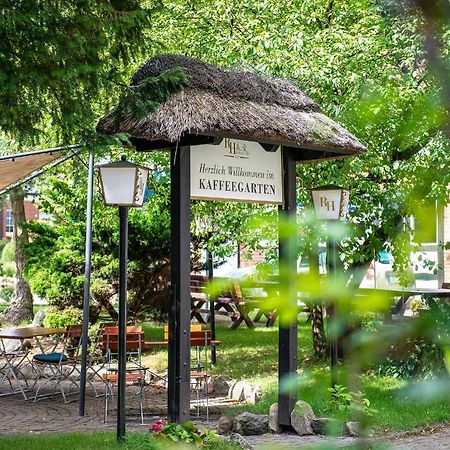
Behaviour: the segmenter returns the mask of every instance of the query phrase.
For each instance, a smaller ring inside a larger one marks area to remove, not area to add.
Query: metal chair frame
[[[211,375],[209,371],[210,360],[210,348],[212,344],[211,335],[211,330],[203,329],[201,324],[190,324],[190,344],[192,352],[191,355],[191,372],[190,376],[191,388],[195,391],[196,399],[196,405],[195,403],[197,417],[200,417],[200,410],[202,403],[201,394],[204,393],[204,403],[206,411],[206,420],[209,424],[209,399],[208,382]],[[169,328],[167,324],[164,328],[164,339],[168,341],[169,335]]]
[[[191,349],[193,349],[193,354],[191,358],[191,386],[196,395],[196,407],[197,417],[200,417],[200,410],[202,403],[205,405],[206,415],[206,422],[209,423],[209,396],[208,383],[211,375],[209,369],[210,358],[211,334],[211,330],[203,330],[199,331],[191,331]],[[201,400],[201,394],[204,393],[204,403]]]
[[[52,396],[56,393],[61,393],[64,403],[69,403],[68,397],[71,385],[74,385],[78,391],[79,385],[71,376],[75,372],[81,373],[77,367],[81,346],[81,325],[69,325],[66,329],[59,354],[59,359],[54,361],[41,361],[36,358],[37,354],[33,358],[33,365],[37,371],[38,375],[34,384],[39,384],[33,398],[34,402],[47,397]],[[53,385],[55,388],[54,392],[47,394],[39,395],[39,391],[47,384]],[[69,388],[65,391],[63,381],[69,381]],[[60,342],[57,340],[53,346],[52,351],[56,350]]]
[[[28,349],[23,347],[23,342],[21,342],[18,349],[11,351],[6,350],[3,340],[0,340],[1,349],[0,366],[0,388],[6,381],[10,387],[10,391],[5,393],[0,393],[0,397],[17,394],[21,394],[26,401],[28,399],[26,392],[30,391],[30,387],[26,378],[22,378],[25,384],[25,387],[22,386],[17,375],[21,373],[21,366],[25,361],[29,361],[28,356]],[[17,387],[13,388],[13,380]]]
[[[138,392],[132,396],[138,396],[140,409],[141,424],[144,425],[143,402],[144,396],[145,374],[146,369],[141,365],[141,359],[142,347],[144,343],[144,334],[140,326],[128,326],[126,334],[126,351],[127,365],[125,377],[126,382],[136,384],[139,386]],[[102,348],[105,354],[106,370],[102,377],[105,384],[104,424],[108,424],[109,396],[114,402],[114,396],[113,385],[118,383],[118,370],[117,366],[118,346],[118,327],[107,327],[103,329],[102,340]]]

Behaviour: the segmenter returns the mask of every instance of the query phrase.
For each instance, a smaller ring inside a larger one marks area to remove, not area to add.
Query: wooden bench
[[[224,285],[224,289],[214,300],[214,310],[215,314],[228,316],[231,321],[231,328],[235,329],[244,323],[250,328],[255,327],[255,321],[260,320],[264,314],[267,319],[266,325],[269,326],[273,325],[277,317],[276,310],[267,310],[264,305],[266,298],[261,296],[244,297],[240,283],[236,280],[218,278],[214,278],[220,283]],[[191,320],[195,318],[200,324],[205,324],[209,322],[210,310],[205,307],[209,300],[207,293],[208,278],[202,275],[192,274],[190,286],[191,306]],[[250,314],[255,311],[257,311],[255,319],[251,319]],[[202,315],[206,314],[206,318]]]
[[[196,346],[200,346],[205,344],[204,335],[205,332],[209,333],[210,337],[210,330],[203,330],[201,325],[191,324],[190,328],[191,336],[191,347]],[[169,330],[168,325],[165,325],[164,330],[164,341],[145,341],[144,348],[151,349],[157,347],[167,347],[169,340]],[[222,342],[219,340],[211,340],[209,336],[209,339],[206,345],[215,346],[213,347],[219,346]]]
[[[203,318],[202,313],[209,313],[209,310],[204,309],[205,304],[209,301],[208,296],[206,292],[207,290],[208,278],[205,276],[197,274],[191,274],[190,288],[191,306],[191,320],[195,318],[200,324],[205,324],[208,322]]]

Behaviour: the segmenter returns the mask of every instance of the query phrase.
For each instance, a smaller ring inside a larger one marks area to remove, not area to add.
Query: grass
[[[128,445],[124,446],[117,444],[114,433],[94,433],[90,434],[82,433],[54,434],[46,434],[4,437],[0,438],[0,450],[12,449],[19,450],[26,449],[41,450],[46,450],[50,449],[55,450],[63,449],[80,450],[94,450],[122,448],[127,450],[130,448]]]
[[[251,329],[242,326],[232,331],[226,323],[217,327],[216,336],[222,343],[217,352],[217,365],[212,369],[213,373],[227,375],[238,380],[247,380],[260,386],[264,394],[258,404],[229,409],[228,413],[235,413],[244,409],[258,413],[267,413],[271,404],[277,402],[278,331],[277,327],[268,328],[262,327]],[[370,401],[371,409],[376,412],[371,419],[371,426],[378,430],[407,430],[437,422],[445,422],[450,420],[450,399],[445,399],[428,403],[414,403],[400,399],[397,395],[406,382],[397,378],[368,375],[361,376],[362,389],[366,398]],[[328,389],[330,385],[330,373],[327,363],[316,363],[313,358],[310,325],[306,323],[306,316],[300,316],[298,329],[299,361],[300,382],[297,397],[311,404],[317,416],[331,415],[327,409],[330,397]],[[166,349],[155,351],[146,358],[149,366],[164,371],[167,366],[167,354]],[[144,323],[144,329],[147,340],[161,340],[163,336],[163,326],[154,326]]]
[[[31,449],[36,450],[101,450],[105,449],[137,450],[161,450],[180,449],[179,443],[172,444],[156,439],[148,432],[132,432],[127,434],[125,441],[117,444],[115,432],[104,432],[84,433],[78,432],[76,433],[50,434],[42,434],[19,436],[4,437],[0,438],[0,450],[27,450]],[[222,450],[236,450],[236,447],[223,443],[219,443],[211,449]]]

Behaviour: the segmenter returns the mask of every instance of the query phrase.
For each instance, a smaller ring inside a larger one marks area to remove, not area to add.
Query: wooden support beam
[[[279,327],[279,335],[278,390],[278,418],[279,424],[283,429],[291,426],[290,414],[297,400],[297,394],[296,389],[285,390],[286,383],[292,386],[291,378],[296,376],[298,360],[297,353],[297,319],[289,325]],[[296,273],[297,273],[296,235],[280,238],[279,245],[280,271],[280,295],[287,296],[294,307],[297,303]],[[283,216],[295,220],[296,216],[296,163],[292,150],[284,147],[282,151],[284,175],[283,181],[284,193],[284,204],[279,207],[280,220]]]
[[[190,417],[190,147],[179,147],[171,150],[171,274],[169,324],[168,371],[168,413],[169,421],[180,423],[188,421]]]

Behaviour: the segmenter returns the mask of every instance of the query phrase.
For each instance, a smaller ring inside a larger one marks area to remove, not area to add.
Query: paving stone
[[[115,430],[115,413],[111,414],[111,420],[108,426],[103,425],[103,398],[94,398],[92,388],[88,385],[86,403],[86,414],[83,418],[78,416],[78,396],[72,396],[72,402],[63,404],[60,394],[37,402],[25,401],[21,395],[6,396],[1,398],[2,412],[0,416],[0,436],[17,434],[50,433],[63,433],[75,431]],[[450,439],[450,424],[444,424],[431,426],[426,429],[377,435],[368,442],[389,443],[390,449],[429,450],[448,450]],[[245,437],[246,442],[255,449],[270,448],[289,449],[306,448],[319,444],[326,444],[338,449],[358,442],[355,438],[347,437],[332,438],[314,435],[308,436],[299,436],[293,433],[275,434],[268,434]],[[164,387],[146,386],[145,391],[145,421],[148,426],[158,418],[166,417],[167,397],[167,391]],[[127,408],[127,430],[145,432],[149,427],[140,425],[137,401],[135,409]],[[211,398],[211,406],[218,411],[226,409],[233,404],[228,398]],[[214,430],[217,426],[218,416],[210,421],[209,427]],[[206,425],[204,418],[194,418],[195,422]],[[100,383],[96,384],[99,391],[103,393],[103,388]],[[127,387],[127,392],[131,393],[131,387]]]

